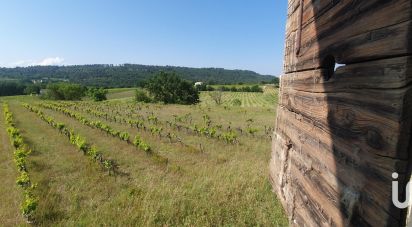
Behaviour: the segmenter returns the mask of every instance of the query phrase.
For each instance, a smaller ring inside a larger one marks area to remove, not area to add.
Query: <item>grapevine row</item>
[[[149,126],[144,125],[144,120],[140,119],[136,120],[126,119],[119,117],[115,117],[114,120],[116,123],[118,119],[122,123],[126,124],[130,126],[130,128],[136,128],[139,130],[148,131],[154,136],[159,136],[160,139],[167,138],[169,143],[172,143],[172,141],[176,141],[187,148],[188,148],[192,151],[197,151],[197,149],[192,146],[185,143],[175,133],[171,132],[165,132],[163,127],[157,126],[158,118],[149,116],[148,118],[148,122],[157,122]],[[66,115],[76,119],[80,121],[84,122],[84,117],[65,108],[63,104],[58,104],[52,103],[54,104],[39,104],[41,107],[61,112]],[[88,108],[84,110],[80,110],[78,107],[73,107],[77,110],[85,112],[98,118],[104,118],[108,121],[112,121],[110,116],[106,113],[99,112]],[[148,144],[143,142],[140,146],[141,149],[147,149]],[[86,125],[88,121],[93,125],[89,127],[94,127],[99,128],[99,125],[96,126],[94,122],[86,120]],[[118,135],[122,135],[122,132],[117,132]],[[103,122],[97,121],[100,124],[104,124]],[[116,136],[116,130],[115,132],[114,136]],[[107,129],[102,129],[105,131]]]
[[[229,143],[234,143],[238,142],[237,139],[236,131],[242,135],[254,137],[262,137],[262,139],[271,139],[272,132],[271,127],[265,127],[264,131],[265,135],[257,135],[258,129],[251,126],[249,122],[247,128],[243,129],[239,127],[233,129],[230,122],[228,127],[224,128],[221,124],[213,124],[209,116],[205,113],[203,117],[204,126],[200,126],[196,124],[192,124],[192,117],[190,113],[181,116],[173,115],[174,119],[174,122],[169,120],[162,122],[155,117],[153,112],[146,112],[147,118],[140,114],[132,114],[130,111],[137,113],[128,104],[124,111],[129,111],[125,113],[128,117],[133,117],[139,120],[130,120],[119,117],[122,113],[115,110],[116,116],[111,116],[108,114],[109,110],[101,112],[102,107],[95,106],[96,109],[100,109],[100,111],[96,111],[89,108],[82,109],[76,105],[71,105],[71,107],[77,110],[80,110],[101,118],[105,118],[106,120],[129,124],[146,130],[146,127],[143,123],[145,119],[157,125],[158,123],[165,124],[176,130],[186,129],[187,132],[192,134],[201,135],[213,138],[217,138]],[[188,126],[180,123],[188,123],[192,126]],[[67,104],[61,104],[67,106]],[[141,109],[140,105],[138,109]]]
[[[146,142],[142,140],[142,138],[137,134],[131,142],[130,138],[130,134],[127,132],[115,130],[110,126],[100,121],[92,121],[79,114],[59,106],[44,103],[38,105],[44,108],[49,109],[60,112],[67,116],[72,118],[78,121],[84,125],[93,128],[95,128],[107,133],[107,134],[117,138],[130,144],[132,143],[135,147],[145,152],[152,157],[159,163],[168,164],[168,159],[154,152],[150,145]]]
[[[163,135],[161,133],[164,129],[156,126],[159,124],[164,124],[175,130],[180,131],[184,129],[187,134],[193,134],[199,136],[207,136],[205,137],[221,140],[229,144],[235,144],[239,142],[237,134],[232,130],[230,129],[226,132],[218,132],[223,127],[207,125],[200,127],[196,124],[194,124],[190,127],[183,124],[179,124],[175,119],[175,122],[169,121],[162,122],[151,112],[146,118],[147,121],[152,124],[149,128],[144,123],[145,118],[139,115],[137,120],[127,119],[116,116],[117,117],[111,117],[109,114],[93,110],[89,108],[85,108],[83,111],[93,115],[100,118],[104,118],[107,120],[128,124],[132,127],[136,127],[137,129],[150,130],[151,133],[171,139],[176,138],[178,139],[174,133],[169,132]],[[77,106],[73,108],[79,109]],[[181,140],[178,141],[181,142]]]
[[[13,114],[10,112],[8,104],[3,104],[3,109],[4,115],[6,122],[7,128],[7,132],[10,138],[11,143],[15,149],[14,154],[14,161],[18,170],[20,173],[16,180],[16,184],[23,190],[24,199],[21,204],[21,211],[23,215],[27,220],[27,222],[33,222],[33,215],[38,205],[38,199],[33,192],[36,186],[36,185],[32,183],[29,175],[27,167],[26,160],[32,151],[29,147],[24,141],[19,129],[15,125]]]
[[[97,163],[106,170],[108,171],[109,175],[118,173],[118,166],[114,160],[104,158],[102,152],[98,150],[98,149],[95,145],[91,145],[87,143],[86,139],[79,134],[77,134],[71,129],[66,126],[62,123],[57,122],[51,117],[46,115],[41,111],[35,107],[29,105],[26,103],[22,105],[30,111],[37,114],[39,118],[47,123],[54,128],[58,129],[60,133],[67,136],[70,142],[77,147],[79,151],[83,152],[83,154],[90,157],[93,161]]]

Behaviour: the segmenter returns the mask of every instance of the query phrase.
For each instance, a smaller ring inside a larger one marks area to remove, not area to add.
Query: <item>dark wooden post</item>
[[[289,0],[284,63],[284,74],[281,78],[280,96],[270,169],[272,184],[294,226],[401,226],[405,224],[406,210],[396,208],[392,202],[392,172],[399,173],[400,198],[405,196],[405,185],[410,180],[412,147],[412,0]]]

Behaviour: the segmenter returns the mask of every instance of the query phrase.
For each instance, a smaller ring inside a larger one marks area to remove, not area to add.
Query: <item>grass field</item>
[[[33,193],[39,198],[38,206],[33,215],[35,224],[41,226],[238,226],[287,226],[288,222],[281,206],[271,189],[268,177],[268,164],[270,157],[271,137],[274,125],[277,89],[267,88],[264,93],[225,93],[223,106],[214,104],[207,93],[201,93],[201,104],[190,106],[150,104],[137,104],[132,102],[134,89],[120,89],[109,91],[109,101],[98,103],[84,101],[76,102],[52,102],[24,96],[1,98],[0,102],[7,104],[24,139],[33,151],[27,158],[27,167],[31,181],[37,185]],[[26,225],[20,212],[19,208],[23,197],[15,182],[19,173],[13,161],[13,146],[9,143],[3,113],[0,117],[0,172],[3,182],[0,192],[0,226]],[[111,174],[95,160],[82,153],[68,138],[42,119],[35,113],[24,107],[23,102],[56,122],[60,122],[81,136],[90,144],[96,145],[104,158],[115,161],[117,167],[115,172]],[[150,152],[133,145],[135,135],[151,147]],[[239,98],[243,104],[239,107],[230,105],[233,98]],[[112,131],[127,133],[131,138],[124,139]],[[113,130],[109,132],[95,122],[109,126]]]
[[[132,99],[134,96],[136,88],[117,88],[115,89],[109,89],[108,91],[107,97],[109,100],[112,99]]]
[[[242,103],[241,107],[251,107],[274,108],[277,102],[278,96],[278,89],[271,85],[266,85],[262,87],[264,91],[263,93],[249,92],[222,92],[222,99],[223,101],[222,106],[233,106],[232,100],[239,99]],[[109,92],[107,96],[108,100],[128,101],[132,101],[134,97],[135,92],[135,88],[120,88],[115,89],[109,89]],[[202,106],[216,106],[216,104],[211,98],[209,94],[211,92],[201,92],[200,98]],[[232,85],[239,87],[246,85]],[[218,87],[221,85],[213,85]]]

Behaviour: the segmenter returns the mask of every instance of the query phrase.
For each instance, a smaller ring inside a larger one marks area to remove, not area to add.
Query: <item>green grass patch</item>
[[[25,140],[34,151],[27,160],[31,178],[38,183],[35,193],[39,196],[39,205],[34,217],[38,226],[231,226],[288,226],[288,222],[281,205],[272,191],[268,178],[268,167],[271,150],[271,135],[274,127],[277,90],[269,89],[262,93],[224,92],[224,104],[218,106],[209,100],[207,92],[202,92],[200,105],[186,105],[137,104],[133,102],[134,89],[110,89],[111,101],[99,102],[86,101],[70,102],[46,101],[27,96],[0,98],[0,102],[7,99],[10,109],[15,115],[16,124]],[[41,109],[47,115],[83,136],[90,143],[99,147],[104,157],[116,160],[120,173],[114,177],[106,173],[98,166],[91,162],[68,141],[66,137],[20,105],[22,101]],[[9,143],[5,131],[5,125],[0,122],[1,155],[0,160],[3,165],[0,171],[4,184],[0,191],[1,201],[10,205],[0,205],[0,220],[8,220],[5,225],[20,225],[25,222],[19,219],[18,205],[21,200],[19,193],[13,193],[16,174],[13,164],[11,150],[5,144]],[[64,112],[41,107],[40,103],[50,103],[80,114],[91,121],[100,122],[123,134],[114,136],[94,127],[90,127],[77,119],[67,116]],[[148,144],[153,152],[143,152],[132,145],[137,135]],[[237,143],[230,143],[215,137],[220,134],[236,133]],[[153,161],[152,153],[168,159],[167,163],[160,165]],[[241,106],[234,106],[230,104],[234,98],[241,100]],[[126,132],[130,140],[118,139]],[[140,121],[145,125],[137,126]]]

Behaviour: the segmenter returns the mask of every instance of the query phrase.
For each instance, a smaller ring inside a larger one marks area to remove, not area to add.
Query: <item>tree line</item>
[[[0,81],[0,96],[8,96],[32,94],[39,94],[41,89],[41,87],[42,86],[29,83],[26,83],[18,81]]]
[[[232,86],[220,86],[216,88],[212,86],[204,84],[196,86],[198,90],[203,91],[218,91],[237,92],[263,92],[263,90],[259,85],[245,86],[238,87]]]
[[[194,82],[200,81],[209,84],[229,84],[246,83],[250,84],[255,83],[270,83],[278,78],[268,75],[262,75],[252,71],[244,70],[228,70],[220,68],[195,68],[168,66],[153,66],[130,64],[123,65],[88,65],[66,66],[38,66],[7,68],[0,68],[0,78],[23,80],[41,80],[46,83],[52,81],[62,81],[62,80],[87,86],[110,88],[123,87],[133,87],[142,86],[142,83],[161,71],[168,72],[174,72],[186,80]]]
[[[136,93],[135,100],[139,102],[160,102],[166,104],[182,104],[189,105],[199,103],[199,92],[207,90],[209,91],[213,90],[239,92],[263,92],[262,88],[258,85],[235,87],[221,86],[216,89],[209,85],[205,85],[195,86],[195,83],[184,79],[174,72],[167,72],[161,71],[143,83],[144,90],[142,89],[137,89]],[[107,90],[103,88],[89,87],[79,84],[64,82],[57,83],[50,83],[44,88],[46,88],[41,97],[45,99],[58,100],[82,100],[83,97],[87,96],[94,101],[101,101],[106,100]],[[7,95],[30,94],[34,93],[39,94],[42,87],[36,84],[31,84],[27,85],[15,82],[1,82],[0,87],[1,95]]]

